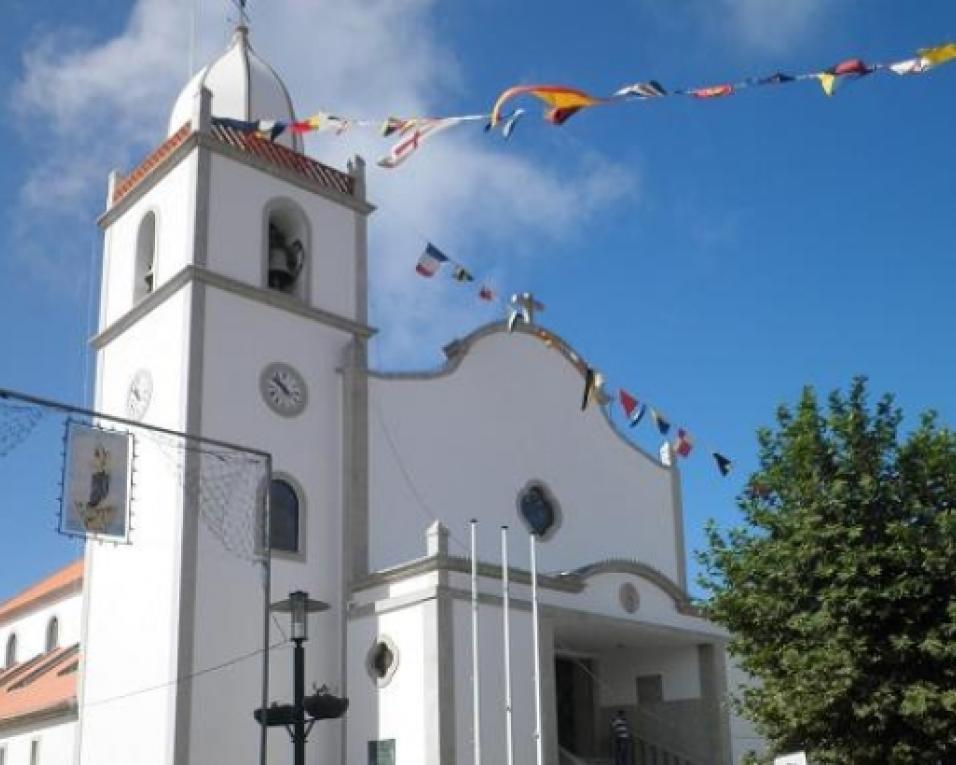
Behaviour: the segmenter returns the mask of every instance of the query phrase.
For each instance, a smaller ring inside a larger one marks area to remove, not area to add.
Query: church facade
[[[687,593],[680,474],[666,443],[658,455],[646,454],[623,436],[599,405],[580,411],[583,365],[575,349],[537,324],[487,325],[446,347],[442,368],[418,374],[369,369],[367,222],[373,212],[360,157],[340,171],[305,156],[300,138],[288,132],[274,142],[239,130],[222,119],[295,118],[293,104],[279,77],[253,50],[241,26],[226,52],[192,79],[173,107],[167,139],[133,172],[111,174],[102,225],[104,248],[95,394],[96,410],[258,449],[273,455],[271,601],[301,589],[331,606],[310,620],[306,676],[351,700],[346,717],[317,725],[308,743],[308,763],[463,765],[475,762],[475,730],[484,762],[507,762],[501,529],[509,541],[511,683],[514,762],[535,762],[538,735],[545,763],[590,763],[611,759],[610,718],[623,709],[635,738],[635,762],[644,765],[725,765],[739,761],[744,739],[728,705],[727,634],[698,614]],[[253,660],[210,672],[223,656],[243,656],[263,643],[263,609],[249,597],[261,587],[261,570],[237,567],[205,539],[183,491],[147,450],[137,459],[136,521],[129,546],[86,546],[76,633],[77,672],[68,735],[74,763],[173,765],[258,762],[261,733],[251,714],[261,703],[261,670]],[[478,676],[473,671],[471,578],[468,539],[471,519],[478,519]],[[537,525],[540,663],[533,663],[529,523]],[[270,699],[291,698],[288,652],[278,648],[269,661]],[[284,729],[268,735],[268,762],[287,762],[291,753]],[[39,717],[16,735],[41,739],[49,726]],[[282,646],[285,631],[277,618],[269,626],[269,644]],[[535,722],[534,670],[541,688],[541,727]],[[20,629],[0,611],[0,639]],[[480,724],[476,729],[473,690],[480,680]],[[8,729],[0,712],[0,753]],[[3,765],[20,765],[11,748]]]

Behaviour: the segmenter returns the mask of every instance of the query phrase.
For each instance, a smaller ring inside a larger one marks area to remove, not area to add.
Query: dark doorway
[[[590,660],[563,656],[557,656],[555,662],[555,676],[558,740],[559,746],[578,756],[588,756],[594,753],[595,739],[595,712],[592,677],[593,671]]]

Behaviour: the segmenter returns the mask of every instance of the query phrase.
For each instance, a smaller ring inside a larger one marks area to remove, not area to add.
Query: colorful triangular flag
[[[918,50],[918,55],[929,61],[931,66],[937,66],[948,62],[956,58],[956,43],[951,42],[942,45]]]
[[[722,476],[726,476],[731,472],[732,466],[732,461],[725,456],[717,452],[712,452],[718,470]]]
[[[435,275],[444,263],[449,261],[449,258],[436,247],[432,243],[428,242],[424,251],[420,257],[416,267],[416,272],[427,278],[431,278]]]
[[[663,435],[667,435],[671,427],[670,422],[659,412],[654,407],[650,407],[651,416],[659,432]]]
[[[686,430],[679,428],[677,432],[677,436],[672,445],[675,452],[679,455],[686,458],[689,455],[693,448],[693,440],[691,436]]]
[[[733,84],[723,84],[721,85],[700,88],[688,91],[688,94],[698,99],[709,99],[730,96],[735,92]]]
[[[581,406],[582,411],[586,410],[589,404],[596,400],[598,394],[603,385],[603,377],[600,372],[588,366],[585,373],[585,386]]]
[[[474,281],[473,275],[460,265],[456,265],[452,274],[452,278],[460,282],[470,282]]]
[[[923,57],[918,57],[890,64],[888,68],[896,74],[901,76],[919,74],[926,72],[933,66],[930,60]]]
[[[757,78],[752,78],[747,80],[747,85],[760,86],[783,84],[793,82],[796,78],[783,72],[777,72],[771,75]]]
[[[832,96],[840,84],[848,80],[857,79],[873,72],[874,68],[867,65],[862,59],[855,58],[842,61],[829,69],[816,75],[819,80],[824,91],[827,96]]]
[[[635,427],[642,419],[646,411],[646,405],[640,402],[622,388],[619,392],[619,397],[621,405],[629,421],[630,427]]]
[[[613,93],[614,97],[627,97],[639,99],[643,99],[667,96],[667,91],[657,81],[651,80],[652,81],[634,83],[623,87]]]

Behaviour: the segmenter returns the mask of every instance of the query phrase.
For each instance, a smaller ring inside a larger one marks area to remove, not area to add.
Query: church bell
[[[270,224],[269,231],[268,282],[270,288],[288,293],[304,267],[305,252],[302,243],[298,240],[289,243],[284,234],[274,224]]]

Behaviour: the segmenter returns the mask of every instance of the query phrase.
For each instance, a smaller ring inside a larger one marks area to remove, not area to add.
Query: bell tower
[[[367,326],[367,218],[374,208],[365,199],[364,161],[356,156],[343,172],[304,155],[301,137],[288,132],[274,141],[237,129],[229,120],[296,119],[289,93],[275,71],[250,47],[248,30],[240,25],[224,53],[192,78],[175,102],[166,139],[134,171],[110,175],[106,209],[99,222],[105,234],[99,330],[92,341],[97,353],[96,409],[171,429],[269,451],[273,461],[271,602],[300,589],[332,606],[310,625],[306,679],[344,691],[345,611],[349,572],[363,564],[357,545],[366,511],[365,345],[373,330]],[[230,551],[203,542],[203,522],[184,490],[157,462],[144,458],[136,465],[135,524],[129,547],[88,547],[78,753],[81,763],[163,765],[255,761],[260,732],[250,714],[261,702],[261,662],[256,656],[213,670],[225,659],[248,656],[264,642],[260,568],[240,569],[227,560]],[[309,746],[308,763],[342,761],[341,726],[328,726]],[[270,698],[291,698],[289,656],[280,650],[270,661]],[[270,733],[270,761],[284,761],[289,749],[283,730]],[[130,386],[149,380],[149,401],[130,409]],[[269,643],[281,643],[283,624],[273,622]]]

